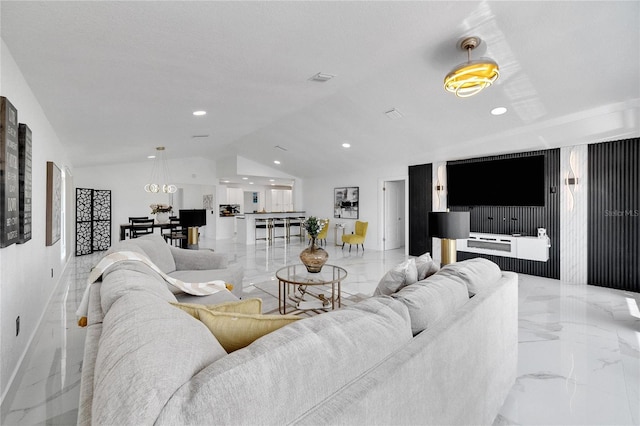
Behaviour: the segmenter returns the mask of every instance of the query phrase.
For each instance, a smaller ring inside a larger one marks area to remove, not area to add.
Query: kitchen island
[[[245,213],[244,214],[235,216],[237,229],[237,240],[240,242],[244,242],[248,245],[252,245],[256,243],[255,237],[256,237],[255,231],[256,233],[255,222],[256,218],[266,219],[271,218],[304,218],[306,211],[293,211],[289,212],[267,212]]]

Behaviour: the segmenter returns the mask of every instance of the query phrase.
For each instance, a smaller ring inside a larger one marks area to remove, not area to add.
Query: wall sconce
[[[435,189],[436,194],[437,204],[436,208],[439,209],[441,208],[441,197],[444,192],[443,178],[442,175],[443,166],[441,165],[440,165],[437,170],[437,175]]]
[[[579,180],[575,172],[575,154],[574,150],[572,150],[569,157],[569,170],[566,175],[565,180],[565,184],[568,188],[568,207],[569,211],[573,211],[575,204],[575,191]]]

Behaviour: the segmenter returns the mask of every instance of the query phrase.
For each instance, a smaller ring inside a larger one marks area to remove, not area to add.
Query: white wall
[[[561,197],[560,214],[560,279],[566,282],[586,284],[588,275],[588,169],[588,144],[560,148],[560,193]],[[565,179],[576,176],[578,184],[569,186],[565,184]]]
[[[153,164],[151,159],[140,162],[75,168],[74,173],[74,180],[76,187],[106,190],[111,190],[112,202],[112,244],[119,240],[119,225],[128,222],[128,216],[150,216],[151,210],[149,206],[156,203],[170,204],[170,194],[159,193],[155,194],[145,192],[143,188],[150,178]],[[215,163],[201,158],[189,158],[177,160],[168,160],[172,180],[175,185],[183,189],[183,209],[203,208],[203,194],[216,194],[215,185],[217,181]],[[218,204],[218,199],[214,197]]]
[[[45,247],[46,161],[53,161],[62,170],[73,171],[65,150],[37,100],[25,80],[6,45],[2,42],[0,48],[0,94],[8,98],[18,111],[18,122],[27,124],[33,133],[32,160],[32,240],[20,245],[15,244],[0,250],[0,394],[3,399],[42,317],[45,309],[60,278],[69,255],[62,250],[62,239],[50,247]],[[73,212],[67,212],[67,239],[73,219]],[[20,316],[20,334],[16,337],[16,316]],[[73,241],[67,241],[67,249],[73,245]]]
[[[407,176],[407,165],[398,165],[364,173],[346,174],[339,177],[335,176],[327,176],[320,178],[307,178],[304,182],[304,189],[303,200],[306,216],[313,216],[330,219],[330,230],[327,241],[333,241],[334,235],[333,228],[336,223],[346,223],[345,234],[353,233],[356,219],[333,218],[334,187],[359,187],[359,220],[369,223],[364,247],[377,250],[382,250],[381,241],[380,225],[382,218],[382,187],[381,182],[385,180],[393,180],[397,176]]]

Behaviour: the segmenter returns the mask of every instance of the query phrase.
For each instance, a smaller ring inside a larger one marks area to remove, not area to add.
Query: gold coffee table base
[[[301,263],[280,268],[276,273],[279,283],[279,311],[282,315],[289,313],[298,313],[306,311],[312,311],[317,313],[335,309],[341,307],[341,283],[347,275],[347,271],[343,268],[333,265],[325,264],[320,273],[309,273]],[[320,286],[331,286],[330,294],[322,293]],[[288,312],[287,308],[293,309]]]

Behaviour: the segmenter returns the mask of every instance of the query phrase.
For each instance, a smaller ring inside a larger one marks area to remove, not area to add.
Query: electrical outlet
[[[20,330],[20,317],[19,315],[16,319],[16,338],[19,334]]]

